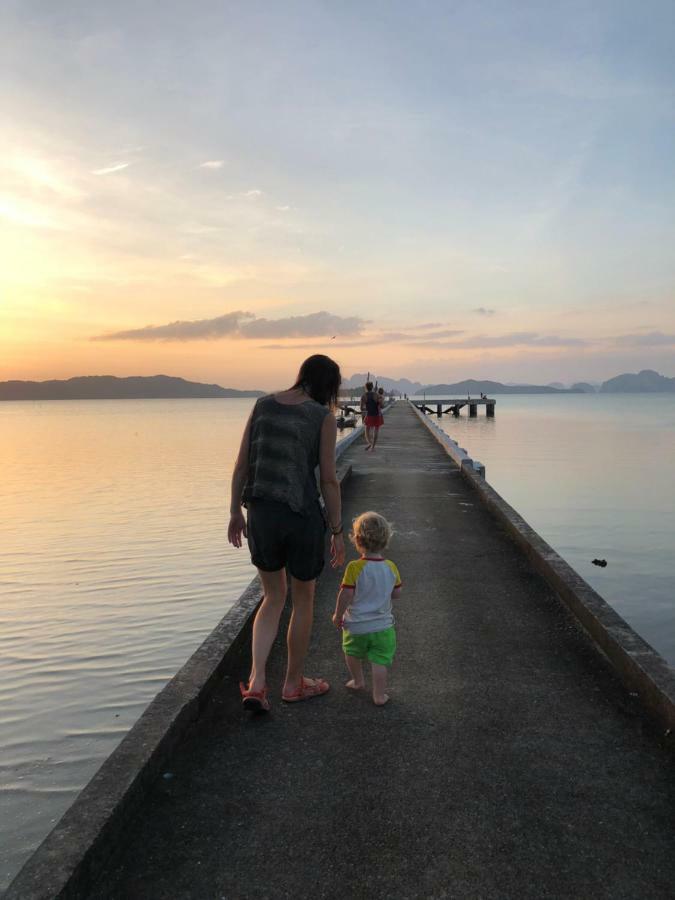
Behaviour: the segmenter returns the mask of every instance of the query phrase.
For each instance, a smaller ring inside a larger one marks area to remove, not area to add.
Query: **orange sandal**
[[[266,685],[262,691],[253,691],[248,689],[244,682],[240,682],[239,685],[243,705],[246,710],[259,713],[269,711],[271,707],[268,698],[268,690]]]
[[[303,677],[300,687],[290,694],[282,694],[282,700],[286,702],[297,702],[301,701],[325,694],[330,688],[329,683],[324,679],[319,678],[315,679],[308,679]]]

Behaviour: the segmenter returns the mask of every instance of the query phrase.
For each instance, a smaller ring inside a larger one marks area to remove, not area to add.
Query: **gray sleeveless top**
[[[328,408],[312,400],[293,405],[279,403],[271,394],[258,399],[254,407],[251,424],[249,458],[249,474],[242,498],[244,502],[257,498],[279,501],[286,504],[296,513],[307,514],[317,502],[319,495],[315,471],[319,461],[320,431],[324,420],[329,413]]]

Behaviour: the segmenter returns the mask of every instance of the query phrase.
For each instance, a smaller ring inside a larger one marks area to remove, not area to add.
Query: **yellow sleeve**
[[[354,590],[360,570],[357,560],[351,560],[348,564],[345,570],[340,587]]]
[[[390,560],[386,561],[389,566],[395,577],[395,583],[394,588],[398,588],[402,586],[401,578],[397,566]]]

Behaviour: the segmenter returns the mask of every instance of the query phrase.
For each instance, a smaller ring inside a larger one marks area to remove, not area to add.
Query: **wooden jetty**
[[[398,649],[391,676],[390,703],[376,709],[367,693],[348,691],[339,635],[330,620],[342,573],[326,567],[317,587],[314,630],[305,672],[329,679],[330,693],[305,703],[283,704],[279,697],[285,654],[284,618],[267,671],[273,707],[269,716],[251,717],[242,710],[237,684],[248,673],[252,619],[260,589],[255,581],[188,662],[158,696],[12,884],[4,900],[50,900],[55,897],[94,900],[167,900],[194,898],[327,900],[403,898],[625,900],[672,900],[675,871],[673,848],[675,673],[468,465],[456,466],[449,459],[433,425],[404,402],[389,410],[375,453],[364,453],[357,428],[341,444],[345,523],[367,508],[378,510],[394,523],[395,533],[388,555],[397,563],[404,582],[403,596],[395,604]]]
[[[486,406],[486,417],[494,417],[495,413],[496,400],[489,398],[476,399],[468,397],[464,398],[424,400],[411,399],[410,402],[423,412],[430,414],[436,414],[439,418],[445,414],[451,414],[456,417],[460,415],[460,411],[468,405],[470,417],[476,417],[478,412],[478,406]]]

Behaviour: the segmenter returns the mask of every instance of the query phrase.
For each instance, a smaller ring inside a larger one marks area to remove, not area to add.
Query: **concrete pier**
[[[131,829],[125,852],[109,870],[101,873],[89,896],[100,898],[511,898],[672,898],[675,881],[672,755],[603,660],[563,610],[557,598],[477,500],[475,494],[407,405],[399,404],[389,413],[375,455],[366,454],[357,440],[348,453],[354,471],[345,493],[345,522],[364,509],[376,509],[392,520],[397,532],[389,552],[403,573],[404,597],[396,603],[399,649],[392,673],[390,705],[375,709],[367,695],[354,696],[342,687],[346,676],[331,615],[341,573],[327,571],[318,588],[315,629],[306,674],[327,676],[333,687],[327,697],[286,706],[278,699],[283,660],[282,639],[273,651],[269,676],[274,708],[268,717],[250,718],[242,712],[235,683],[248,672],[245,652],[234,660],[203,724],[174,755],[168,780],[160,777]]]
[[[473,473],[456,468],[443,445],[408,404],[399,403],[388,413],[375,454],[366,454],[357,434],[345,457],[353,472],[344,490],[345,522],[368,508],[384,513],[397,529],[389,553],[401,571],[405,591],[395,607],[399,647],[391,676],[390,704],[376,709],[368,696],[347,692],[338,635],[330,620],[341,573],[327,570],[318,585],[315,627],[305,674],[327,676],[333,688],[325,697],[289,706],[279,699],[284,657],[283,633],[273,650],[268,674],[274,708],[269,716],[250,718],[241,708],[236,682],[248,672],[248,640],[238,640],[219,669],[219,682],[196,724],[136,801],[122,834],[112,829],[105,865],[85,858],[71,893],[67,886],[58,896],[126,900],[193,898],[327,900],[331,898],[460,898],[489,900],[559,898],[626,900],[672,898],[675,881],[674,825],[675,790],[671,739],[623,684],[525,555],[479,499]],[[48,900],[51,877],[65,848],[52,840],[49,851],[9,891],[10,900]],[[90,823],[84,807],[77,818],[84,830]],[[636,635],[634,657],[646,654]],[[118,777],[131,778],[121,759]]]

